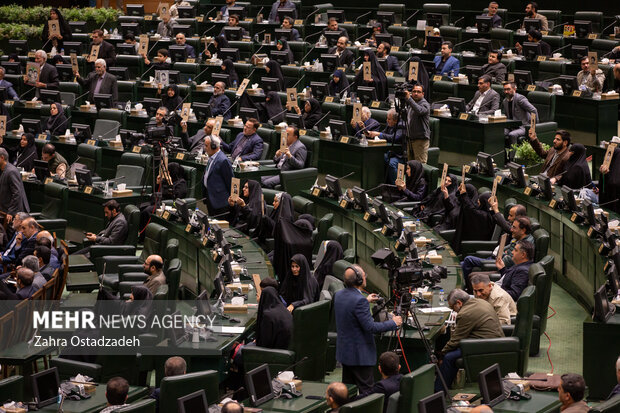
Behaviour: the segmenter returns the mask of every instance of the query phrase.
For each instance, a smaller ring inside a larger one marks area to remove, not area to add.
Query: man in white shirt
[[[482,75],[478,81],[478,90],[475,94],[473,99],[467,104],[466,108],[468,112],[471,112],[477,115],[488,115],[492,114],[499,109],[500,97],[498,93],[491,89],[491,78],[487,75]]]
[[[511,325],[511,316],[515,316],[517,313],[517,308],[515,303],[511,296],[502,288],[491,282],[488,274],[482,273],[476,273],[471,276],[472,289],[475,297],[489,302],[495,310],[498,316],[501,325]]]

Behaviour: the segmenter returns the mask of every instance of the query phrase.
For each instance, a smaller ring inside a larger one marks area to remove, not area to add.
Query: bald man
[[[336,46],[329,49],[328,54],[335,54],[338,58],[338,66],[348,66],[352,64],[354,60],[353,53],[347,49],[348,37],[343,36],[338,39]]]
[[[492,408],[486,405],[480,405],[470,410],[470,413],[493,413],[493,412]]]
[[[187,123],[184,121],[181,122],[182,132],[181,136],[183,145],[186,150],[190,152],[195,154],[203,151],[204,147],[204,140],[206,136],[211,135],[215,123],[215,119],[209,119],[205,124],[204,128],[199,130],[197,133],[190,138],[187,133]]]
[[[210,99],[208,103],[210,106],[211,114],[214,117],[222,115],[225,122],[231,117],[230,109],[231,105],[230,99],[225,95],[226,84],[221,81],[215,83],[213,95]]]
[[[338,412],[339,408],[348,402],[348,390],[345,384],[340,382],[332,382],[326,390],[326,402],[332,413]]]
[[[166,278],[163,272],[163,259],[158,255],[150,255],[143,264],[143,268],[145,273],[147,277],[143,285],[150,290],[153,295],[155,295],[159,287],[166,284]]]

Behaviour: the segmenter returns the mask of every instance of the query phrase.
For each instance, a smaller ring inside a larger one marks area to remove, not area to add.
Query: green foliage
[[[19,5],[13,4],[14,5],[0,7],[0,22],[22,23],[39,24],[43,24],[48,20],[49,14],[51,8],[46,6],[23,7]],[[67,21],[81,21],[94,22],[101,25],[104,21],[112,22],[117,21],[121,11],[110,8],[94,8],[88,7],[86,8],[60,8],[59,10]]]
[[[43,26],[32,26],[27,24],[11,23],[0,23],[0,39],[2,40],[6,39],[23,40],[35,39],[36,38],[40,39],[42,35]]]
[[[513,150],[515,150],[515,162],[526,166],[530,166],[541,162],[541,159],[531,146],[527,139],[520,144],[513,144],[511,148]],[[546,144],[541,142],[544,150],[548,150],[550,146]]]

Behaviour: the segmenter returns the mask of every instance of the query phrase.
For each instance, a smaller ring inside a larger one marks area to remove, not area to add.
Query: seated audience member
[[[66,178],[67,172],[71,172],[68,168],[68,163],[63,156],[56,152],[54,145],[50,144],[45,144],[42,149],[42,160],[48,162],[49,170],[50,175],[62,179]]]
[[[526,97],[516,92],[516,84],[512,82],[504,82],[503,86],[505,97],[502,103],[502,110],[508,119],[521,121],[521,126],[515,129],[509,130],[507,127],[504,131],[505,135],[505,145],[509,147],[526,136],[525,127],[531,125],[531,115],[535,113],[537,122],[539,121],[537,109],[530,103]]]
[[[104,40],[104,33],[101,29],[97,29],[92,32],[92,42],[88,49],[90,51],[93,45],[99,45],[100,47],[96,59],[104,59],[106,67],[112,67],[115,65],[116,57],[115,49],[114,45]]]
[[[34,250],[34,254],[37,258],[39,263],[40,272],[47,282],[51,279],[53,274],[56,269],[50,265],[51,251],[48,247],[41,245],[37,245]]]
[[[455,379],[458,369],[456,363],[457,359],[462,358],[462,352],[459,346],[462,339],[500,338],[504,336],[498,317],[492,305],[486,301],[476,298],[470,298],[469,294],[460,289],[454,289],[448,295],[448,305],[453,311],[457,313],[455,327],[450,336],[450,339],[440,352],[442,360],[440,367],[440,371],[448,387],[450,387]],[[438,376],[435,382],[435,392],[445,390]]]
[[[22,221],[29,217],[29,214],[23,212],[19,212],[14,215],[9,228],[8,224],[4,234],[7,238],[5,243],[3,245],[2,252],[0,255],[0,261],[8,260],[12,260],[15,256],[18,249],[16,244],[18,235],[22,236],[20,232],[21,228]]]
[[[239,77],[236,71],[234,66],[234,62],[230,59],[226,59],[222,62],[221,69],[223,74],[228,74],[229,78],[228,86],[235,87],[240,84]]]
[[[277,167],[282,171],[302,169],[305,165],[307,154],[306,146],[299,140],[299,129],[293,126],[289,126],[287,129],[287,146],[283,149],[278,149],[273,159]],[[278,175],[267,177],[262,177],[261,180],[263,186],[267,188],[275,188],[280,182],[280,176]]]
[[[236,401],[228,401],[222,406],[221,413],[242,413],[244,412],[244,408]]]
[[[227,26],[230,27],[240,27],[239,24],[239,15],[235,14],[231,14],[233,15],[229,15],[227,22]],[[223,27],[220,33],[221,36],[226,36],[227,41],[228,40],[232,40],[227,37],[227,33],[225,29]],[[248,35],[247,31],[243,28],[241,26],[241,37],[246,36]]]
[[[601,92],[605,81],[605,76],[602,70],[591,66],[591,64],[597,62],[590,62],[590,58],[587,56],[583,56],[580,60],[581,70],[577,75],[577,82],[581,89],[591,92]]]
[[[17,232],[14,238],[9,244],[9,246],[0,257],[1,267],[3,272],[9,271],[9,267],[13,265],[17,266],[22,265],[22,260],[27,256],[33,254],[36,244],[36,238],[39,226],[33,217],[27,217],[22,220],[19,227],[19,232]]]
[[[320,289],[322,289],[326,276],[333,274],[333,266],[336,261],[343,259],[343,249],[339,242],[334,240],[327,240],[322,242],[321,247],[324,245],[324,253],[321,257],[321,249],[319,249],[315,264],[315,269],[313,274],[316,279]]]
[[[497,50],[493,50],[488,55],[488,62],[482,66],[482,74],[490,77],[492,83],[503,83],[506,78],[507,69],[505,65],[501,62],[502,56],[502,52]]]
[[[294,208],[292,198],[288,193],[280,192],[275,195],[272,203],[273,208],[269,215],[263,215],[261,218],[261,222],[256,232],[256,237],[260,242],[264,242],[268,238],[273,238],[275,226],[282,218],[292,222],[294,219]]]
[[[248,180],[243,187],[242,192],[236,201],[230,196],[228,201],[231,208],[230,211],[229,221],[231,225],[247,234],[252,230],[258,227],[261,217],[264,212],[263,194],[260,183],[254,180]]]
[[[332,382],[327,387],[325,396],[327,405],[330,408],[329,413],[337,413],[342,406],[348,402],[348,391],[347,387],[344,383],[338,382]]]
[[[158,84],[157,97],[161,97],[162,101],[162,107],[165,107],[170,114],[180,108],[183,102],[183,98],[179,94],[178,86],[175,84],[171,84],[165,87],[165,92],[166,93],[162,94],[162,84]]]
[[[272,5],[268,18],[269,22],[281,22],[277,12],[279,8],[289,9],[293,9],[292,18],[297,20],[297,10],[294,4],[289,0],[276,0]]]
[[[269,77],[278,79],[279,91],[285,91],[285,85],[286,85],[280,64],[274,60],[269,60],[265,66],[265,70],[268,76]]]
[[[314,98],[308,98],[304,105],[304,109],[302,117],[305,129],[319,128],[319,122],[323,116],[320,103]],[[302,114],[301,110],[298,105],[293,107],[297,114]]]
[[[212,135],[205,136],[205,150],[209,157],[208,166],[205,170],[202,180],[203,194],[208,211],[211,216],[225,213],[229,210],[228,202],[228,198],[230,194],[231,182],[233,175],[232,165],[220,149],[222,142],[219,137]],[[244,130],[249,127],[245,125]]]
[[[16,92],[13,86],[15,86],[10,82],[5,79],[5,68],[1,66],[0,67],[0,87],[4,87],[6,90],[8,98],[14,100],[19,100],[19,96]]]
[[[444,187],[447,191],[449,196],[454,195],[458,187],[457,176],[448,173],[442,185],[440,182],[440,186],[432,192],[427,195],[421,202],[419,211],[414,212],[415,217],[424,220],[433,215],[443,215],[445,210],[444,201],[444,196],[442,190]]]
[[[173,4],[170,7],[169,12],[172,18],[176,18],[179,16],[178,7],[183,6],[188,6],[192,5],[187,1],[183,0],[175,0]]]
[[[110,413],[121,407],[127,406],[127,402],[129,387],[128,381],[121,377],[114,377],[107,381],[105,396],[106,394],[107,406],[98,413]]]
[[[397,189],[400,191],[403,196],[399,201],[403,202],[418,202],[425,198],[426,192],[426,182],[424,178],[424,170],[423,165],[418,161],[412,160],[407,162],[405,173],[405,181],[400,182],[396,182]]]
[[[118,90],[117,79],[114,75],[107,73],[106,69],[107,65],[106,60],[102,59],[97,59],[95,62],[95,70],[89,74],[85,80],[80,76],[79,71],[74,71],[75,78],[81,86],[87,88],[89,92],[88,97],[89,102],[94,103],[94,94],[108,94],[112,95],[112,101],[114,105],[118,100]]]
[[[391,45],[386,42],[382,42],[377,46],[377,50],[376,54],[378,58],[385,58],[387,63],[387,71],[392,71],[395,75],[397,74],[401,76],[403,75],[403,73],[399,63],[398,59],[390,54],[391,50]]]
[[[184,46],[186,53],[186,57],[189,58],[195,58],[196,56],[194,48],[189,44],[186,43],[186,38],[184,33],[177,33],[175,39],[177,47],[178,46]]]
[[[39,265],[39,261],[37,257],[33,255],[28,255],[22,260],[22,264],[20,268],[28,268],[34,273],[34,277],[32,285],[35,292],[43,287],[47,281],[40,271]]]
[[[23,133],[20,140],[19,144],[13,164],[17,168],[23,168],[24,171],[32,171],[34,166],[34,161],[39,159],[35,142],[35,136],[30,133]]]
[[[104,215],[108,222],[105,228],[97,234],[89,232],[86,233],[86,237],[88,241],[93,242],[98,245],[122,245],[126,240],[128,233],[128,224],[118,202],[114,200],[109,200],[104,205]]]
[[[170,112],[165,106],[162,106],[157,109],[155,117],[150,120],[146,125],[144,131],[146,135],[151,128],[165,128],[168,137],[172,137],[174,133],[174,129],[172,124],[163,123]],[[147,143],[146,141],[142,140],[138,142],[139,145],[143,145]]]
[[[53,136],[58,136],[65,133],[68,128],[69,124],[64,112],[60,103],[54,103],[50,105],[50,116],[45,123],[44,130],[48,131]]]
[[[173,36],[173,28],[176,24],[176,20],[172,19],[169,14],[165,14],[160,18],[162,19],[159,23],[157,27],[156,33],[164,38],[169,38]]]
[[[499,205],[496,197],[489,198],[489,204],[493,213],[493,216],[496,224],[502,229],[503,233],[511,233],[512,224],[517,217],[526,217],[527,215],[526,207],[520,204],[517,204],[511,207],[508,212],[508,219],[504,218],[504,216],[499,210]]]
[[[347,36],[341,36],[337,41],[336,46],[329,48],[328,53],[331,54],[335,54],[337,57],[337,66],[340,67],[349,66],[354,62],[355,58],[352,52],[347,48],[348,38]]]
[[[375,22],[377,23],[372,24],[372,29],[369,36],[365,40],[365,45],[369,47],[378,47],[376,39],[376,34],[379,34],[383,32],[383,29],[381,23]]]
[[[604,203],[609,202],[606,207],[620,214],[620,202],[612,202],[620,197],[620,148],[615,148],[613,154],[612,159],[609,166],[601,165],[599,170],[603,176],[601,178],[604,182],[600,189],[599,198],[599,203]]]
[[[573,143],[569,148],[569,158],[566,164],[566,171],[557,182],[557,186],[564,186],[565,185],[572,189],[579,190],[584,187],[591,185],[592,181],[591,175],[587,159],[586,148],[581,144],[577,144]]]
[[[372,113],[368,107],[363,106],[361,110],[361,121],[355,123],[353,118],[350,123],[354,130],[356,138],[360,138],[364,135],[368,135],[370,132],[379,130],[380,126],[379,122],[372,118]]]
[[[61,264],[59,257],[58,250],[54,246],[54,240],[53,236],[48,231],[44,230],[38,232],[37,236],[36,245],[44,246],[50,249],[51,256],[50,259],[50,265],[55,269],[60,268]]]
[[[59,81],[57,69],[54,65],[47,63],[47,53],[43,50],[37,50],[35,53],[35,62],[40,66],[38,81],[32,84],[25,74],[23,80],[27,87],[36,87],[35,97],[40,98],[40,89],[51,89],[53,90],[58,89]]]
[[[586,386],[584,378],[581,375],[569,373],[561,375],[561,381],[558,389],[559,397],[561,404],[560,410],[564,413],[581,413],[590,411],[590,408],[583,399],[585,394]]]
[[[293,329],[293,317],[282,301],[276,289],[272,287],[265,287],[261,292],[258,308],[256,322],[256,346],[274,349],[288,349]]]
[[[310,267],[306,258],[303,254],[295,254],[290,261],[290,269],[282,282],[280,289],[280,293],[287,305],[287,309],[290,313],[296,308],[318,301],[319,295],[319,287],[317,281],[310,273]]]
[[[299,41],[300,39],[300,35],[298,31],[298,30],[293,27],[294,23],[294,20],[290,17],[286,17],[282,22],[281,28],[286,29],[290,29],[291,31],[290,41]]]
[[[213,94],[208,103],[210,105],[211,111],[212,116],[223,116],[223,120],[226,121],[231,117],[230,109],[231,105],[230,99],[225,95],[225,91],[226,87],[225,83],[220,81],[214,85],[214,90]]]
[[[491,88],[491,78],[487,75],[483,75],[478,80],[478,88],[472,100],[467,104],[466,109],[468,112],[472,112],[477,115],[492,115],[495,111],[499,109],[499,104],[500,98],[498,93]]]
[[[167,359],[164,365],[164,376],[169,377],[185,375],[187,370],[187,365],[185,360],[181,357],[177,356],[174,356]],[[150,397],[156,400],[156,411],[159,412],[160,388],[158,387],[151,392]]]
[[[364,71],[362,68],[356,75],[354,81],[356,85],[356,88],[361,86],[374,88],[376,92],[376,97],[378,101],[385,101],[389,94],[386,75],[384,70],[374,52],[371,48],[363,49],[363,62],[370,62],[370,80],[365,80]]]
[[[545,151],[537,138],[535,130],[529,129],[529,134],[530,144],[539,157],[543,158],[544,162],[542,170],[550,179],[551,183],[554,184],[561,178],[561,174],[566,170],[566,165],[569,159],[570,155],[568,147],[571,145],[571,137],[569,132],[564,130],[558,130],[553,141],[553,147]]]
[[[435,74],[439,75],[448,76],[458,76],[460,68],[460,63],[458,59],[452,56],[453,46],[450,41],[446,41],[442,43],[441,50],[441,56],[436,56],[433,61],[435,66]]]
[[[328,22],[327,27],[323,29],[323,34],[328,31],[340,32],[341,37],[345,37],[347,42],[349,38],[348,31],[344,28],[340,28],[339,25],[338,20],[334,17],[330,18],[329,18]]]
[[[228,42],[225,36],[219,35],[214,38],[212,43],[205,43],[205,48],[202,54],[203,61],[207,59],[212,59],[212,53],[209,49],[209,45],[213,45],[213,54],[217,54],[219,55],[222,48],[228,48],[229,46]]]
[[[169,53],[167,49],[162,48],[157,51],[157,54],[153,61],[151,62],[146,55],[141,55],[143,56],[145,65],[151,65],[152,64],[153,70],[168,70],[172,68],[171,58],[169,57]]]
[[[607,398],[607,400],[608,400],[619,395],[620,395],[620,358],[619,356],[615,364],[615,368],[616,376],[618,384],[613,388],[610,394]]]
[[[344,73],[344,71],[340,69],[334,70],[334,72],[328,86],[330,96],[336,97],[340,97],[343,92],[348,91],[349,84],[348,79]]]
[[[502,19],[497,13],[499,6],[497,2],[493,1],[489,3],[488,7],[488,11],[487,13],[483,13],[482,16],[487,16],[492,18],[491,23],[491,27],[496,28],[500,28],[502,25]]]
[[[196,134],[191,137],[188,136],[187,131],[187,123],[184,121],[181,122],[181,126],[182,130],[181,137],[185,150],[195,154],[203,152],[204,148],[204,141],[205,137],[211,135],[211,133],[215,124],[215,119],[210,119],[206,121],[205,125],[202,129],[198,130]]]
[[[516,304],[510,295],[501,287],[490,281],[489,275],[485,273],[477,273],[471,275],[470,279],[474,296],[479,299],[489,302],[495,310],[502,325],[511,325],[511,316],[515,316],[517,312]]]
[[[450,193],[447,187],[438,188],[443,195],[442,201],[445,212],[442,214],[441,221],[432,228],[436,231],[452,230],[456,228],[461,210],[462,205],[461,201],[457,198],[455,193]],[[466,190],[467,198],[475,204],[478,202],[479,192],[472,184],[465,184]]]
[[[532,43],[536,43],[540,45],[540,56],[547,56],[547,57],[551,56],[551,52],[552,50],[549,44],[542,40],[542,33],[535,29],[531,29],[528,33],[528,42]],[[514,45],[519,54],[523,54],[523,46],[518,42]]]
[[[149,290],[154,297],[159,287],[166,284],[166,278],[163,272],[163,259],[158,255],[150,255],[143,264],[143,268],[145,273],[147,277],[144,282],[144,286],[149,289]]]
[[[404,122],[398,119],[398,115],[395,109],[390,109],[387,113],[386,126],[383,131],[372,131],[368,132],[369,137],[372,138],[378,137],[380,139],[385,139],[387,143],[396,145],[384,154],[387,170],[387,182],[391,184],[395,182],[397,172],[398,164],[403,163],[405,159],[403,155],[403,145],[406,144],[406,131]]]
[[[0,300],[16,301],[29,299],[37,290],[33,285],[35,275],[33,271],[28,268],[22,267],[17,270],[16,291],[12,291],[5,282],[0,281]]]
[[[491,197],[489,192],[479,195],[476,205],[466,192],[466,187],[462,182],[456,195],[461,205],[460,213],[457,221],[455,234],[451,244],[452,248],[460,254],[461,241],[468,240],[490,240],[492,236],[495,223],[489,209],[488,199]]]
[[[374,384],[371,388],[359,394],[356,399],[360,399],[372,394],[384,394],[384,401],[383,412],[387,411],[387,408],[389,397],[400,390],[400,383],[402,376],[399,372],[401,367],[399,361],[399,357],[395,352],[387,351],[380,355],[378,363],[378,368],[382,379]]]
[[[136,51],[132,54],[136,54],[138,50],[139,46],[139,42],[136,41],[135,37],[132,33],[128,33],[123,37],[124,41],[124,45],[131,45],[134,47],[134,51]]]
[[[526,14],[525,18],[538,19],[541,21],[541,30],[545,31],[549,30],[548,20],[545,16],[538,13],[538,4],[535,2],[528,2],[525,10]],[[521,27],[521,29],[525,29],[525,20]]]
[[[529,268],[534,257],[534,245],[526,240],[518,241],[512,252],[512,260],[514,264],[509,268],[505,265],[503,260],[498,257],[496,260],[496,265],[502,275],[501,279],[497,282],[513,299],[516,303],[523,290],[527,287],[529,280]]]
[[[277,51],[286,52],[288,56],[289,63],[294,64],[295,60],[294,55],[286,39],[278,39],[276,42],[276,49]]]
[[[256,132],[260,124],[255,118],[248,118],[244,125],[243,132],[239,133],[234,141],[230,144],[223,142],[221,143],[222,147],[225,152],[231,153],[231,159],[234,160],[239,157],[242,161],[246,161],[251,160],[255,161],[261,158],[263,150],[263,140]]]

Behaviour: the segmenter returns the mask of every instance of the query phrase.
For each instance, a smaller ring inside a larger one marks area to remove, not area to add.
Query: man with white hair
[[[45,285],[46,281],[45,277],[41,274],[40,269],[39,262],[38,258],[33,255],[27,255],[22,261],[21,267],[24,267],[29,269],[33,271],[34,275],[34,279],[32,284],[35,291],[39,290],[41,288]],[[18,270],[20,267],[17,267]]]
[[[368,131],[369,132],[374,131],[379,131],[380,127],[379,122],[372,118],[372,114],[369,108],[363,105],[361,112],[361,121],[355,122],[353,118],[351,121],[351,126],[353,127],[356,137],[360,138],[364,135],[369,135]]]
[[[79,71],[74,71],[78,83],[89,90],[88,99],[91,103],[94,103],[94,94],[111,94],[113,103],[117,102],[118,98],[118,93],[117,78],[106,71],[107,64],[104,59],[97,59],[95,62],[95,70],[88,75],[86,79],[81,78]]]
[[[211,115],[214,117],[219,115],[223,116],[223,120],[226,121],[231,117],[230,109],[231,105],[230,99],[225,95],[226,84],[221,81],[215,83],[213,95],[210,99],[208,103],[210,107],[211,111]]]
[[[212,216],[222,214],[228,211],[228,198],[230,194],[231,180],[233,173],[232,167],[227,157],[221,150],[221,139],[213,134],[205,137],[204,145],[205,151],[209,157],[203,178],[203,193],[208,210],[208,214]]]
[[[42,89],[58,89],[59,81],[58,73],[56,67],[50,64],[46,63],[47,57],[47,53],[43,50],[39,50],[35,52],[35,61],[39,66],[39,79],[34,83],[30,82],[27,75],[24,75],[24,82],[27,84],[36,88],[35,96],[40,97],[39,90]]]

